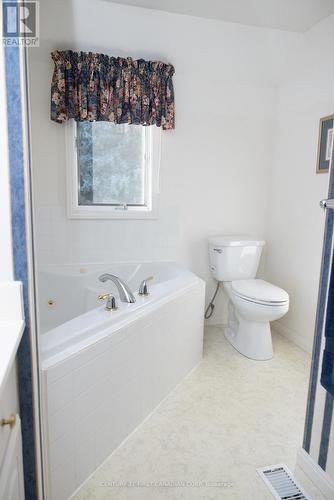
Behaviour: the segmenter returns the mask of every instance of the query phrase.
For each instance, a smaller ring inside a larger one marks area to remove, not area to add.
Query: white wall
[[[278,96],[276,141],[270,192],[269,214],[266,235],[268,246],[265,274],[267,279],[289,291],[291,301],[289,313],[279,322],[280,330],[303,348],[310,352],[312,348],[324,225],[325,215],[319,207],[319,201],[327,196],[328,174],[315,174],[316,164],[319,118],[334,113],[334,69],[332,63],[334,40],[334,16],[330,16],[305,34],[302,43],[294,53],[284,79],[279,87]]]
[[[32,116],[33,162],[38,264],[70,262],[176,260],[188,266],[208,282],[208,296],[212,293],[214,285],[208,269],[207,237],[216,233],[243,232],[263,236],[269,199],[267,190],[272,159],[276,103],[276,88],[288,55],[301,41],[302,35],[159,12],[118,5],[98,0],[53,1],[45,0],[41,6],[41,47],[30,51],[31,104]],[[115,55],[159,59],[170,62],[175,66],[176,130],[162,133],[162,153],[160,215],[158,221],[86,221],[68,220],[65,214],[64,127],[49,120],[50,80],[53,68],[49,53],[54,48],[66,48],[101,51]],[[218,311],[214,320],[223,322],[222,311]]]

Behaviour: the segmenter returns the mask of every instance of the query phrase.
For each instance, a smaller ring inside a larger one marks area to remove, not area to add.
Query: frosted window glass
[[[81,122],[77,124],[78,130],[78,147],[79,205],[116,205],[120,204],[135,205],[145,205],[145,128],[140,125],[115,124],[108,122]]]

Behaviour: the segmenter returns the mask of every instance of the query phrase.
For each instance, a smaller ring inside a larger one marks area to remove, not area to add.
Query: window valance
[[[164,129],[173,129],[175,125],[175,115],[174,94],[172,77],[174,73],[174,66],[158,61],[147,61],[140,59],[114,57],[102,54],[57,50],[51,53],[55,66],[51,86],[51,119],[59,123],[65,122],[71,118],[77,121],[108,121],[118,124],[122,123],[160,126]]]

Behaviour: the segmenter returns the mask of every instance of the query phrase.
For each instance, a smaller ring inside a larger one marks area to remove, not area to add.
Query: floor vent
[[[256,469],[257,471],[262,478],[273,495],[278,500],[312,500],[303,490],[294,479],[293,475],[285,464],[278,464]]]

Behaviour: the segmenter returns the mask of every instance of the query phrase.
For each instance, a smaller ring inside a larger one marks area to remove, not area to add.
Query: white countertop
[[[19,282],[1,282],[0,285],[0,392],[2,391],[8,375],[13,365],[25,326],[24,318],[22,294],[22,284]]]
[[[0,394],[7,379],[9,373],[14,362],[19,344],[20,343],[25,326],[25,322],[23,320],[11,321],[0,321]]]

